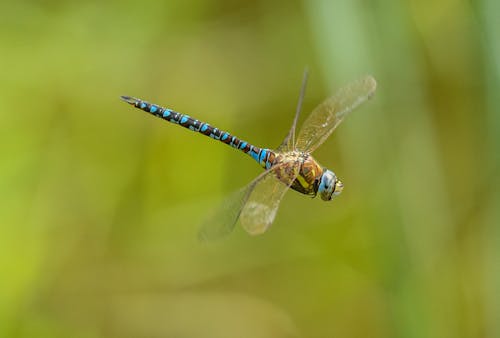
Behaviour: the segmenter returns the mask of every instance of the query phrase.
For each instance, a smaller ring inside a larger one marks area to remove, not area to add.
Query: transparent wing
[[[303,99],[305,95],[305,91],[307,83],[308,75],[308,69],[306,68],[304,72],[298,103],[297,104],[295,116],[291,127],[287,135],[280,145],[277,149],[278,152],[284,152],[293,150],[295,142],[295,135],[297,122],[301,111]]]
[[[342,88],[333,96],[327,99],[314,109],[304,123],[299,134],[295,145],[295,149],[301,151],[311,153],[319,147],[331,134],[342,121],[346,115],[372,96],[376,88],[376,82],[374,78],[370,76],[366,76]]]
[[[290,176],[290,181],[288,185],[278,180],[275,175],[275,171],[283,165],[279,164],[265,171],[245,187],[232,194],[222,202],[220,206],[214,210],[202,225],[199,234],[200,240],[212,240],[221,238],[231,233],[239,218],[245,230],[251,234],[256,234],[264,232],[270,225],[274,219],[279,203],[289,186],[293,181]]]
[[[240,220],[243,227],[249,234],[256,235],[264,233],[273,222],[282,199],[285,193],[298,175],[300,167],[299,162],[293,163],[284,163],[281,167],[276,169],[282,171],[281,180],[277,179],[273,170],[259,181],[252,190],[243,208],[240,216]]]

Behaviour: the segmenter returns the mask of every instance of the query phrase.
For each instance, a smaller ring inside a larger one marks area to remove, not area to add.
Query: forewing
[[[333,96],[327,99],[314,109],[304,123],[301,129],[296,142],[295,149],[301,151],[311,153],[321,145],[331,134],[342,121],[346,115],[372,96],[376,88],[376,82],[374,78],[370,76],[366,76],[342,88]]]
[[[298,162],[279,165],[280,168],[273,168],[279,170],[283,169],[282,172],[286,171],[286,175],[282,175],[281,180],[277,179],[273,170],[264,176],[262,180],[258,181],[252,190],[243,208],[240,216],[240,220],[243,227],[249,234],[256,235],[264,233],[270,226],[273,223],[281,201],[285,193],[298,175],[300,164]]]
[[[301,111],[303,99],[305,95],[305,90],[307,85],[308,73],[307,67],[304,71],[304,73],[301,88],[294,118],[292,125],[287,135],[280,145],[277,149],[278,152],[284,152],[293,150],[295,141],[296,125]]]

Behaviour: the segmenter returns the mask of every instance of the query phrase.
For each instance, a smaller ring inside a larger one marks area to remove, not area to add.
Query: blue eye
[[[332,171],[328,170],[325,170],[320,180],[320,183],[318,188],[318,192],[323,200],[327,201],[331,200],[335,190],[337,180],[335,175]]]

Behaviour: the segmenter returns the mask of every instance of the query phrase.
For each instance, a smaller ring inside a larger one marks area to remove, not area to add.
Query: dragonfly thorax
[[[313,196],[313,197],[317,195],[320,180],[323,174],[323,169],[312,156],[306,153],[295,151],[284,153],[278,155],[275,162],[276,168],[275,172],[278,179],[300,193]]]
[[[296,151],[292,151],[278,155],[275,162],[276,168],[276,177],[286,184],[289,184],[291,188],[301,193],[315,197],[318,193],[322,199],[329,202],[335,196],[339,195],[343,188],[343,184],[332,171],[321,166],[310,154]]]

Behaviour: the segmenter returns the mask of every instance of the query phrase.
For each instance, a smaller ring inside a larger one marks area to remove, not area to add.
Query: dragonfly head
[[[332,171],[325,169],[321,177],[318,188],[318,192],[321,198],[326,201],[330,201],[333,197],[338,195],[342,192],[343,188],[343,184],[336,176]]]

